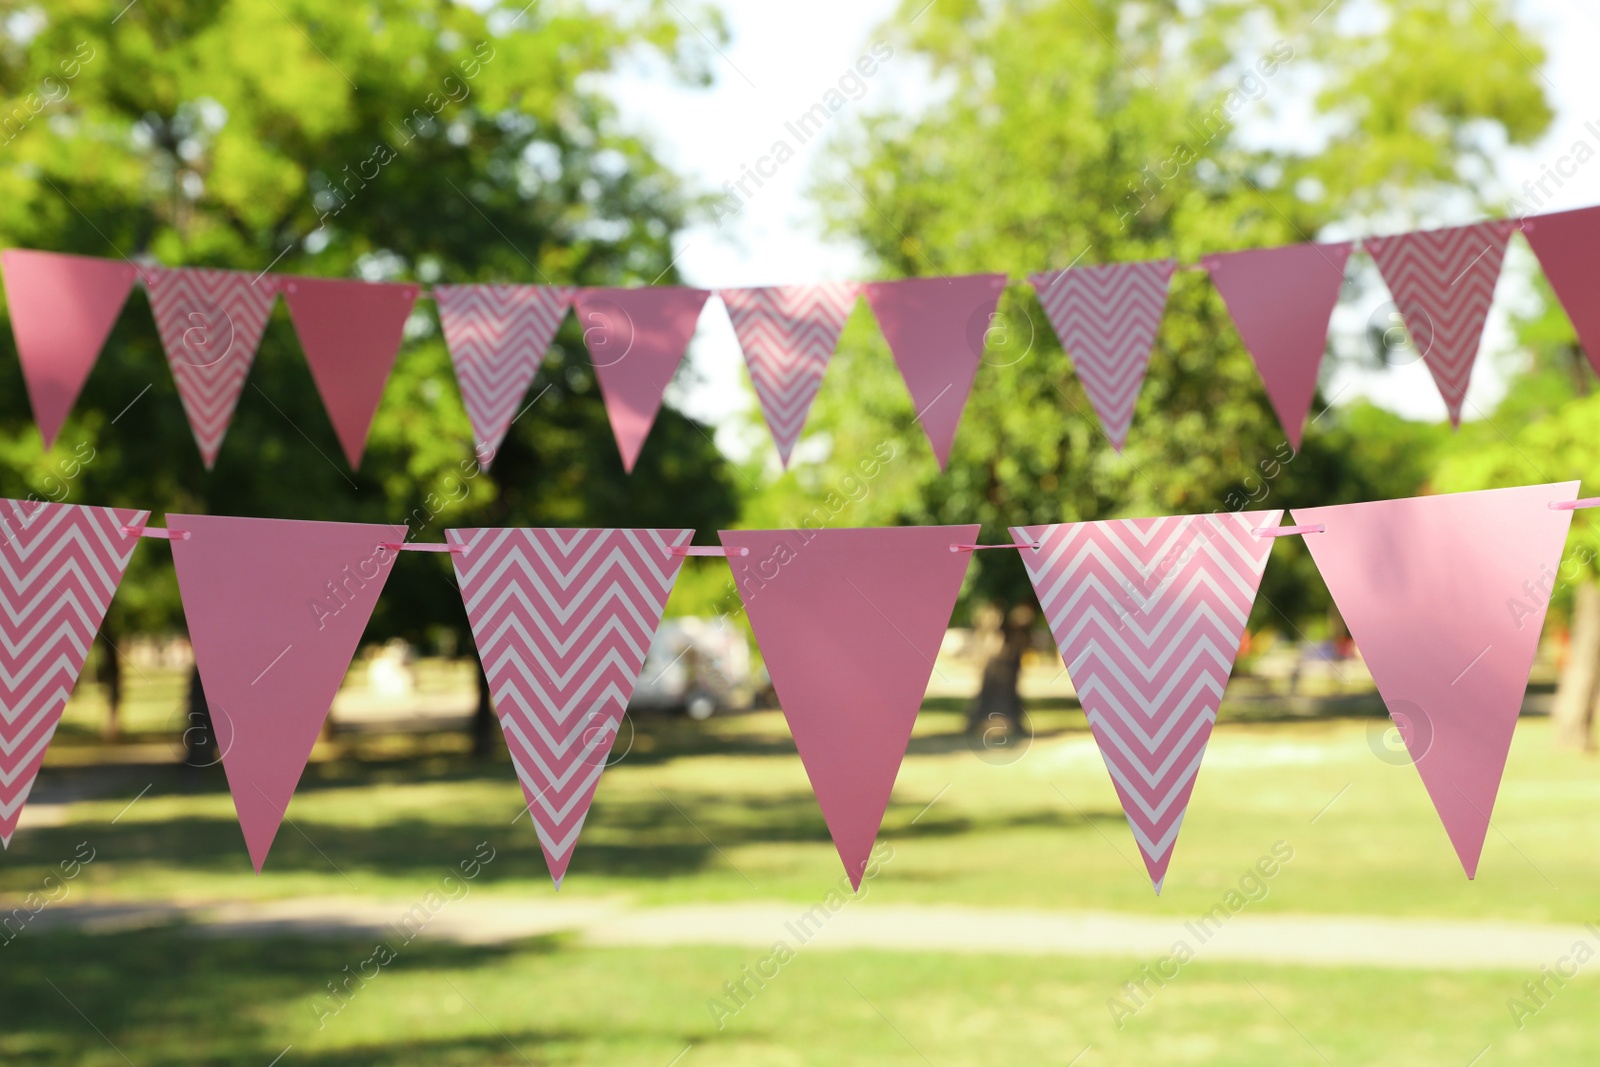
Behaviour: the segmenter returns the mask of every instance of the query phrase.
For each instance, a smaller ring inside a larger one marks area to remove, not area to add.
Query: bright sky
[[[896,10],[897,0],[812,0],[804,5],[777,4],[769,0],[720,0],[733,36],[716,66],[717,82],[710,89],[684,89],[657,72],[634,71],[615,80],[625,116],[653,136],[667,162],[708,190],[744,179],[747,196],[739,213],[689,231],[678,241],[678,264],[686,283],[711,288],[860,277],[861,260],[855,248],[825,239],[804,191],[822,156],[820,147],[862,108],[916,108],[927,83],[910,59],[891,56],[872,77],[843,87],[858,99],[833,118],[829,128],[803,144],[785,127],[828,93],[872,47],[875,29]],[[1600,151],[1600,67],[1591,50],[1600,40],[1600,5],[1591,0],[1522,0],[1520,8],[1552,52],[1545,77],[1558,116],[1549,134],[1535,149],[1507,156],[1501,173],[1511,187],[1539,178],[1580,140]],[[670,397],[678,407],[719,426],[718,443],[735,456],[753,446],[771,450],[770,442],[743,437],[729,426],[732,415],[754,404],[733,332],[719,304],[713,300],[703,315],[687,368]],[[1445,405],[1421,362],[1382,370],[1359,370],[1340,364],[1324,382],[1325,394],[1340,404],[1363,395],[1414,418],[1445,419]],[[1532,257],[1517,240],[1499,289],[1488,342],[1468,393],[1466,415],[1491,409],[1503,390],[1504,373],[1488,352],[1509,349],[1504,311],[1525,298]],[[1592,160],[1558,188],[1548,180],[1540,211],[1600,204],[1600,160]],[[780,138],[798,150],[757,187],[746,175]],[[1359,327],[1373,309],[1342,306],[1335,325]]]

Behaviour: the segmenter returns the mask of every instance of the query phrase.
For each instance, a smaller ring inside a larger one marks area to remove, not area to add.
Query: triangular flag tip
[[[1304,540],[1395,722],[1468,878],[1476,873],[1547,608],[1536,596],[1530,605],[1524,583],[1557,572],[1573,512],[1548,505],[1576,499],[1577,481],[1294,510],[1293,522],[1326,528]],[[1507,605],[1514,601],[1528,608],[1526,616],[1508,616]]]
[[[1024,547],[1020,553],[1114,786],[1155,890],[1160,893],[1210,734],[1273,543],[1253,531],[1277,524],[1282,511],[1267,511],[1088,522],[1012,528],[1013,543]]]
[[[951,544],[971,543],[980,530],[975,524],[962,526],[800,530],[721,531],[735,581],[785,717],[837,851],[853,887],[858,890],[972,554],[951,552]],[[749,561],[779,561],[775,572]]]

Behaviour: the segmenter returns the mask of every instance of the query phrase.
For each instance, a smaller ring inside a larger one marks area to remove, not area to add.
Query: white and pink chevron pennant
[[[466,548],[452,555],[463,599],[494,702],[552,878],[559,889],[596,787],[682,562],[670,549],[689,542],[694,531],[662,529],[478,529],[447,530],[449,542]]]
[[[720,290],[719,294],[725,304],[747,362],[762,411],[774,437],[783,466],[787,466],[838,340],[857,298],[860,285],[850,282],[832,282],[820,284]]]
[[[157,327],[183,406],[206,468],[212,469],[244,387],[279,289],[274,275],[215,269],[187,268],[145,268],[141,271]]]
[[[1122,451],[1165,307],[1175,260],[1162,260],[1109,264],[1038,273],[1028,277],[1077,374],[1112,446]]]
[[[1459,227],[1363,239],[1362,247],[1373,257],[1403,319],[1408,333],[1432,374],[1446,404],[1452,425],[1459,426],[1461,409],[1500,271],[1507,242],[1517,223],[1500,219]]]
[[[1158,894],[1161,890],[1176,839],[1273,541],[1252,531],[1278,524],[1281,510],[1048,525],[1012,529],[1013,540],[1024,547],[1020,552]]]
[[[90,648],[147,520],[149,512],[7,499],[0,501],[0,697],[0,843],[8,847],[25,802]]]
[[[473,428],[480,468],[487,470],[508,431],[564,317],[576,291],[572,286],[488,285],[434,286],[433,294],[468,416]]]

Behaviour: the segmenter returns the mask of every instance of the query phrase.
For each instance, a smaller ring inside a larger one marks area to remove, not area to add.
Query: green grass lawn
[[[413,943],[319,1030],[315,997],[373,952],[364,941],[219,939],[174,928],[93,935],[31,930],[0,948],[0,1064],[270,1064],[338,1064],[631,1063],[659,1065],[847,1063],[1067,1063],[1092,1043],[1081,1064],[1465,1064],[1538,1063],[1600,1062],[1596,982],[1583,973],[1519,1033],[1505,1003],[1532,974],[1292,968],[1197,961],[1119,1031],[1106,1004],[1141,961],[805,950],[721,1030],[707,1003],[763,953],[724,948],[600,949],[557,938],[492,949]],[[923,713],[883,828],[895,856],[871,885],[872,902],[1136,912],[1190,918],[1206,911],[1280,840],[1295,852],[1252,913],[1349,914],[1570,922],[1599,920],[1600,763],[1552,748],[1547,722],[1530,718],[1520,726],[1477,881],[1467,882],[1412,767],[1382,758],[1385,720],[1243,721],[1226,713],[1212,740],[1162,897],[1153,895],[1080,712],[1060,707],[1036,712],[1032,745],[1000,752],[969,746],[950,704]],[[554,897],[507,758],[476,764],[459,736],[343,738],[319,747],[261,877],[251,870],[220,767],[181,771],[164,756],[165,717],[152,704],[129,709],[127,746],[101,747],[91,707],[75,706],[35,795],[62,804],[58,824],[20,831],[0,863],[0,893],[15,900],[87,841],[96,855],[70,887],[70,903],[361,895],[409,905],[486,840],[498,851],[472,893],[530,901]],[[625,898],[642,904],[752,900],[815,903],[842,873],[780,714],[760,713],[698,724],[651,717],[625,733],[601,785],[560,899]]]

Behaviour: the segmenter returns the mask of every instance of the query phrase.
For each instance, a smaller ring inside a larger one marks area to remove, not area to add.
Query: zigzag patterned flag
[[[561,885],[599,779],[682,562],[670,549],[689,543],[694,531],[661,529],[478,529],[447,530],[448,541],[467,550],[452,554],[460,589],[493,699],[546,861],[557,888]]]
[[[1524,235],[1539,261],[1545,275],[1572,323],[1592,366],[1600,372],[1600,304],[1596,281],[1600,276],[1600,206],[1538,216],[1523,221]]]
[[[809,285],[719,290],[751,372],[753,384],[785,469],[860,289],[857,283],[835,282]]]
[[[1165,259],[1074,268],[1031,275],[1029,279],[1063,347],[1072,359],[1074,368],[1111,444],[1119,453],[1124,445],[1166,302],[1175,260]]]
[[[1459,227],[1364,239],[1361,246],[1373,257],[1403,319],[1410,337],[1432,374],[1444,400],[1453,426],[1459,426],[1461,409],[1500,271],[1507,241],[1517,225],[1511,220],[1500,219]]]
[[[474,431],[480,468],[488,470],[572,301],[575,287],[485,284],[481,285],[434,286],[433,293],[464,403]]]
[[[5,610],[0,619],[0,844],[8,847],[25,802],[90,648],[147,520],[149,512],[7,499],[0,501],[0,606]]]
[[[31,408],[46,449],[50,449],[85,383],[137,279],[137,267],[126,261],[9,248],[0,254],[9,314]]]
[[[1253,529],[1277,525],[1281,510],[1048,525],[1011,529],[1015,544],[1041,546],[1020,552],[1158,894],[1162,888],[1176,839],[1272,544],[1272,538],[1254,536]]]
[[[157,327],[186,414],[206,468],[212,469],[243,389],[277,294],[278,278],[228,270],[145,268],[142,272]]]

